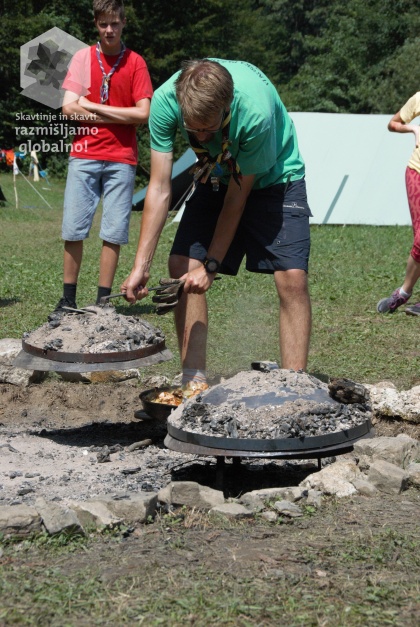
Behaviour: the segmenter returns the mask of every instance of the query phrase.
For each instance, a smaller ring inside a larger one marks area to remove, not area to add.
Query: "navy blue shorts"
[[[229,275],[236,275],[243,259],[246,255],[246,270],[253,272],[271,274],[278,270],[301,269],[307,272],[310,249],[310,237],[309,218],[311,214],[307,201],[305,180],[301,179],[287,184],[279,184],[264,189],[251,191],[236,233],[229,249],[222,263],[220,272]],[[211,183],[203,184],[199,183],[195,191],[186,204],[171,250],[171,255],[180,255],[199,260],[204,260],[211,242],[227,189],[227,185],[220,185],[218,193],[213,191]]]

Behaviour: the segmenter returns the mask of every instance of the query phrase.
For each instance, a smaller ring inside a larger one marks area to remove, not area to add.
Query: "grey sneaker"
[[[420,316],[420,303],[416,303],[416,304],[410,306],[405,309],[406,314],[410,315],[419,316]]]
[[[380,300],[377,305],[377,311],[382,314],[389,313],[394,313],[398,307],[405,304],[409,299],[411,295],[407,297],[400,295],[400,288],[397,288],[390,297]]]

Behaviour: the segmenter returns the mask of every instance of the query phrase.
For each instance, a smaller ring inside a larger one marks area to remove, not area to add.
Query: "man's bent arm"
[[[254,175],[248,175],[242,177],[240,190],[232,176],[230,181],[224,202],[208,252],[208,257],[213,257],[220,261],[222,261],[227,252],[236,232],[245,207],[246,202],[254,182]]]
[[[134,107],[114,107],[91,102],[87,98],[70,91],[66,91],[64,95],[62,110],[63,115],[71,120],[110,124],[115,123],[131,125],[138,125],[146,123],[148,119],[150,110],[150,99],[146,98],[139,100]]]
[[[79,100],[79,104],[88,111],[108,119],[110,121],[108,122],[131,125],[138,125],[146,123],[149,117],[150,109],[150,98],[144,98],[136,102],[135,106],[129,107],[119,107],[96,103],[90,101],[85,97],[81,97]]]
[[[71,120],[101,123],[109,122],[109,120],[105,119],[101,116],[93,112],[90,112],[79,104],[79,100],[80,96],[74,92],[66,90],[64,94],[62,109],[62,113],[64,117]]]
[[[171,200],[171,180],[173,160],[173,152],[164,153],[151,150],[151,174],[142,214],[141,227],[137,251],[133,267],[130,275],[122,285],[121,290],[126,292],[129,302],[135,302],[136,298],[147,295],[147,291],[142,291],[139,286],[144,287],[148,279],[151,265],[157,245],[169,211]]]
[[[240,189],[232,176],[225,197],[223,207],[219,216],[215,230],[207,254],[208,257],[213,257],[222,263],[236,232],[245,207],[246,202],[254,182],[254,175],[247,175],[242,177]],[[193,290],[198,293],[203,293],[211,286],[213,278],[202,265],[183,277],[187,279],[183,290],[188,292]]]

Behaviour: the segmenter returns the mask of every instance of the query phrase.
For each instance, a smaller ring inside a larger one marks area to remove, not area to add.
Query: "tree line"
[[[275,84],[289,111],[307,111],[362,114],[395,113],[412,94],[419,90],[420,44],[420,14],[417,0],[258,0],[242,0],[241,4],[221,0],[159,0],[147,1],[125,0],[127,23],[123,37],[126,45],[145,57],[155,89],[178,69],[182,60],[190,58],[215,57],[246,60],[259,66]],[[96,42],[91,0],[0,0],[1,13],[0,30],[3,47],[0,58],[0,148],[11,148],[17,146],[16,127],[16,112],[34,113],[48,111],[47,107],[20,95],[20,46],[55,26],[88,44]],[[147,166],[147,131],[139,134],[140,160]],[[47,165],[58,172],[65,167],[63,159],[54,156]]]

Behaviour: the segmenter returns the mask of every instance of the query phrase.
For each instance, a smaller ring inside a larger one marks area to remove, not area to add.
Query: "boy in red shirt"
[[[146,64],[141,56],[126,48],[121,39],[123,29],[126,22],[123,0],[93,0],[94,21],[99,33],[99,40],[96,45],[81,50],[75,54],[63,85],[65,91],[62,112],[69,120],[79,120],[78,131],[74,139],[70,156],[65,195],[62,234],[64,241],[64,277],[63,295],[54,311],[60,311],[64,307],[77,308],[76,301],[77,282],[83,256],[83,240],[88,237],[98,203],[103,195],[103,211],[100,234],[103,241],[100,263],[97,299],[110,294],[118,262],[120,246],[127,243],[137,160],[136,128],[148,120],[153,89]]]

